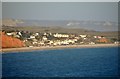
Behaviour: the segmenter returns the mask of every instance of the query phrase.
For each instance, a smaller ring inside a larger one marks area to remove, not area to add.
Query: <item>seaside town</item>
[[[32,0],[28,1],[22,0],[2,0],[0,6],[1,13],[0,24],[1,25],[0,30],[0,51],[1,57],[0,64],[1,62],[0,68],[1,72],[0,75],[1,79],[6,79],[13,78],[17,79],[21,78],[25,79],[29,78],[33,79],[40,78],[61,78],[82,78],[86,77],[87,78],[91,77],[94,78],[103,78],[118,79],[120,76],[119,72],[120,65],[119,60],[120,38],[120,32],[119,28],[120,22],[119,23],[120,2],[106,2],[108,1],[103,2],[95,0],[91,2],[92,1],[87,2],[87,1],[70,0],[70,1],[66,0],[65,2],[61,1],[54,1],[48,0],[50,1],[36,0],[32,1]]]
[[[22,31],[16,30],[12,31],[8,31],[2,30],[2,34],[1,32],[2,38],[2,48],[9,48],[24,47],[33,47],[48,46],[54,46],[69,45],[79,45],[94,44],[119,44],[119,40],[115,38],[110,38],[103,36],[98,36],[86,34],[77,34],[63,33],[59,33],[43,32],[45,33],[38,32]]]

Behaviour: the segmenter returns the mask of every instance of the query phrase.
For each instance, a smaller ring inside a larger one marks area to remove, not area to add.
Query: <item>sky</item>
[[[38,20],[86,20],[103,21],[110,21],[117,22],[118,20],[118,3],[116,2],[2,2],[2,17],[5,18],[21,19]]]
[[[2,0],[2,2],[57,2],[55,1],[60,2],[119,2],[119,0]]]

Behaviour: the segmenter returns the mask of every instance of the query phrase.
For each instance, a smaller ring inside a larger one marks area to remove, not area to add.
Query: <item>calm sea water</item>
[[[3,54],[2,57],[2,61],[3,71],[2,73],[3,77],[111,77],[118,76],[118,48],[116,47],[110,47],[108,48],[88,48],[70,49],[51,50],[49,50],[28,52],[18,53],[11,53]]]

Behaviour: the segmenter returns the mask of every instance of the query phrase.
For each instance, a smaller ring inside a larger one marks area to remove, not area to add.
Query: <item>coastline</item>
[[[77,48],[92,48],[105,47],[117,47],[120,45],[116,44],[96,44],[90,45],[91,44],[87,45],[73,45],[59,46],[48,46],[34,47],[29,47],[15,48],[8,48],[2,49],[2,53],[6,53],[19,52],[25,52],[29,51],[42,50],[51,50],[60,49],[64,49]]]

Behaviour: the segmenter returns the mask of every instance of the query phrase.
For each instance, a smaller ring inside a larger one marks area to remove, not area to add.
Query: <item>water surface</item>
[[[108,48],[86,48],[68,49],[52,50],[36,51],[30,52],[12,53],[7,53],[2,55],[2,59],[3,73],[3,77],[57,77],[55,76],[60,77],[113,77],[118,76],[118,48],[116,47],[110,47]]]

